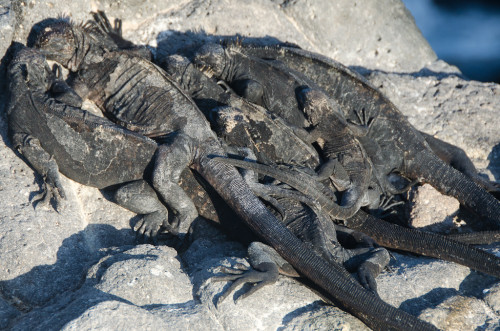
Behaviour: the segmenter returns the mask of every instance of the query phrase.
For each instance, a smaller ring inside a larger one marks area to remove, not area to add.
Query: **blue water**
[[[414,17],[417,25],[439,57],[449,63],[456,65],[469,79],[500,82],[500,1],[472,1],[402,0]]]

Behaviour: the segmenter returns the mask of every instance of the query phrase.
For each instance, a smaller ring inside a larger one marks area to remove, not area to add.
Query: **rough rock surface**
[[[12,39],[25,44],[33,24],[62,13],[77,21],[88,20],[90,10],[103,9],[112,17],[123,17],[125,37],[157,48],[157,58],[177,51],[188,45],[222,37],[239,35],[253,41],[268,41],[277,38],[332,57],[360,71],[396,104],[416,127],[465,149],[481,172],[492,179],[500,178],[500,133],[498,129],[500,110],[500,85],[465,80],[456,69],[439,60],[420,34],[411,17],[399,0],[367,1],[246,1],[240,0],[218,1],[124,1],[0,0],[0,90],[0,329],[11,328],[16,330],[85,329],[185,329],[188,323],[191,329],[265,330],[366,329],[357,319],[335,307],[323,304],[317,295],[297,281],[283,277],[278,282],[237,303],[230,296],[217,309],[213,303],[228,284],[210,281],[218,266],[244,262],[245,248],[206,224],[199,224],[193,244],[181,256],[173,249],[165,246],[135,245],[131,227],[137,220],[137,216],[109,202],[109,194],[63,179],[68,197],[63,210],[33,209],[31,200],[40,187],[41,180],[10,147],[4,108],[6,98],[5,53]],[[395,258],[377,281],[382,299],[446,330],[494,330],[500,328],[500,285],[496,279],[471,271],[466,267],[433,259],[393,253]],[[440,193],[418,188],[415,201],[433,200],[437,205],[443,205]],[[428,209],[427,215],[413,214],[412,224],[428,224],[433,211]],[[452,207],[433,219],[440,222],[454,212]],[[498,244],[484,248],[500,254]]]

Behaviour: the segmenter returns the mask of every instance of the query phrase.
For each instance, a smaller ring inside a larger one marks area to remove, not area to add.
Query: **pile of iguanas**
[[[146,240],[155,240],[160,230],[177,234],[179,225],[203,217],[223,223],[236,222],[235,215],[265,243],[254,243],[248,248],[253,270],[226,269],[222,279],[235,281],[221,300],[243,282],[256,283],[245,296],[276,280],[279,273],[307,278],[319,287],[326,299],[338,304],[374,329],[431,330],[435,327],[383,302],[376,293],[376,277],[389,262],[389,253],[378,245],[453,261],[500,278],[500,258],[462,242],[480,243],[490,241],[498,232],[451,238],[394,225],[377,218],[362,210],[383,207],[382,201],[407,190],[416,183],[429,183],[441,192],[454,197],[477,214],[495,230],[500,229],[500,202],[487,191],[498,191],[498,186],[483,179],[462,150],[416,130],[389,100],[363,78],[331,59],[288,45],[261,47],[229,43],[202,45],[190,59],[176,54],[156,65],[148,48],[134,45],[122,38],[120,20],[113,28],[102,11],[84,25],[73,24],[61,19],[44,27],[39,33],[33,48],[19,46],[9,67],[10,91],[8,114],[12,144],[45,180],[39,204],[53,200],[56,206],[65,195],[58,172],[80,183],[100,188],[114,189],[117,203],[143,216],[135,231]],[[103,112],[103,118],[82,109],[83,99],[91,100]],[[63,79],[60,66],[49,68],[46,59],[55,61],[69,70],[67,80]]]

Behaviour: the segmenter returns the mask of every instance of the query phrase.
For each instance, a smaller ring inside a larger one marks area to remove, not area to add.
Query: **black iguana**
[[[327,262],[312,252],[269,212],[249,188],[234,167],[223,164],[212,159],[213,155],[225,155],[224,151],[202,114],[191,99],[160,69],[147,60],[129,55],[125,52],[105,52],[100,58],[88,58],[81,68],[83,58],[76,56],[80,52],[79,45],[71,36],[72,25],[57,25],[44,30],[37,44],[51,58],[74,70],[80,69],[76,80],[80,93],[86,90],[91,98],[110,116],[127,127],[152,136],[168,135],[168,142],[158,147],[152,178],[153,185],[168,205],[177,212],[179,217],[186,220],[196,217],[196,210],[190,200],[177,184],[181,171],[188,166],[201,174],[239,215],[249,227],[270,244],[299,272],[322,288],[329,297],[360,318],[372,328],[435,329],[433,326],[386,304],[352,278],[341,265]],[[60,51],[52,52],[53,47]]]
[[[219,44],[208,44],[201,47],[196,53],[193,60],[198,66],[203,67],[206,73],[226,82],[236,93],[254,103],[264,107],[274,114],[282,118],[292,126],[303,129],[297,133],[310,131],[300,136],[306,141],[311,142],[318,141],[325,159],[324,168],[320,169],[323,176],[328,177],[329,173],[323,174],[332,162],[341,163],[349,179],[340,186],[345,191],[340,202],[346,216],[336,215],[340,218],[345,218],[353,215],[360,207],[371,177],[371,164],[358,140],[354,136],[353,130],[364,131],[358,126],[348,125],[334,101],[325,96],[319,87],[309,80],[290,71],[283,70],[265,61],[247,56],[241,52],[239,47],[231,44],[225,47]]]
[[[316,168],[320,162],[315,150],[295,136],[296,131],[288,126],[278,117],[273,117],[271,113],[264,109],[232,94],[228,94],[212,80],[206,77],[185,58],[175,55],[163,64],[165,68],[182,86],[186,90],[193,94],[193,97],[206,103],[206,99],[214,99],[217,104],[229,106],[205,110],[206,116],[211,119],[214,128],[229,145],[251,147],[259,161],[274,164],[294,164],[295,166]],[[442,236],[405,228],[385,222],[360,211],[345,221],[346,225],[374,237],[378,243],[388,247],[453,261],[498,277],[500,273],[500,259],[493,255],[460,243],[455,243]],[[323,205],[324,211],[335,207],[327,207],[335,204],[327,190],[322,184],[302,173],[285,176],[286,171],[280,170],[266,173],[309,194]],[[225,160],[235,165],[249,168],[251,164],[234,160]],[[250,169],[265,173],[271,169],[250,167]],[[479,242],[490,239],[491,235],[479,236]],[[377,200],[370,197],[367,202]],[[321,191],[326,195],[317,195]],[[375,196],[379,193],[375,191]]]
[[[241,48],[241,52],[249,56],[267,60],[271,62],[280,61],[279,68],[289,68],[308,77],[340,105],[344,116],[348,121],[368,128],[367,134],[358,138],[372,162],[374,174],[386,191],[399,191],[388,182],[387,175],[395,172],[416,181],[430,184],[443,193],[454,197],[481,217],[497,230],[500,226],[500,202],[482,188],[498,190],[497,186],[480,177],[470,161],[461,150],[432,137],[418,132],[388,99],[361,76],[353,72],[344,66],[326,57],[296,48],[283,46],[269,47],[248,46]],[[465,173],[463,174],[442,161],[440,157]],[[267,73],[263,73],[258,79],[264,80]]]

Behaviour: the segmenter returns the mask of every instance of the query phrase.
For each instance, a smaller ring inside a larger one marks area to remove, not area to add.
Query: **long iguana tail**
[[[234,166],[255,171],[262,174],[275,178],[291,186],[305,195],[313,197],[325,212],[335,219],[344,220],[350,218],[359,210],[359,206],[356,203],[354,206],[346,208],[339,205],[333,201],[331,191],[318,181],[311,176],[292,169],[284,169],[273,167],[263,164],[230,158],[216,157],[214,159]]]
[[[419,254],[458,263],[496,277],[500,277],[500,258],[485,251],[452,239],[449,239],[444,236],[432,233],[407,228],[386,222],[364,212],[360,210],[357,214],[345,222],[347,227],[364,233],[370,236],[379,244],[386,247],[396,249],[403,250]]]
[[[461,264],[474,269],[500,278],[500,258],[494,255],[455,240],[451,240],[441,235],[401,227],[376,218],[359,210],[355,215],[345,221],[345,225],[350,228],[364,233],[374,238],[379,244],[390,248],[403,250],[423,255],[434,257]],[[270,176],[287,184],[294,185],[288,181],[293,177],[292,172],[277,169],[266,165],[234,159],[216,158],[218,160],[240,167],[256,171]],[[330,199],[323,195],[321,189],[317,190],[323,184],[301,175],[301,179],[295,178],[293,182],[299,181],[301,185],[308,188],[308,192],[300,191],[307,194],[323,208],[323,202]],[[330,200],[329,205],[335,203]]]
[[[446,238],[468,244],[475,245],[490,244],[500,242],[500,231],[483,231],[479,232],[461,233],[445,235]]]
[[[471,179],[462,173],[448,165],[428,150],[422,150],[405,164],[406,172],[410,178],[417,178],[422,182],[428,183],[442,193],[456,198],[462,204],[469,208],[474,212],[485,219],[485,221],[495,229],[500,229],[500,201],[479,186]]]
[[[419,319],[384,302],[377,296],[362,287],[341,265],[329,263],[311,251],[266,209],[260,201],[251,191],[234,167],[207,157],[201,157],[199,162],[194,167],[218,192],[221,196],[246,222],[252,230],[264,239],[268,243],[297,270],[303,275],[321,287],[332,301],[338,302],[348,311],[359,318],[370,327],[379,330],[395,329],[400,330],[437,330],[434,326]]]

